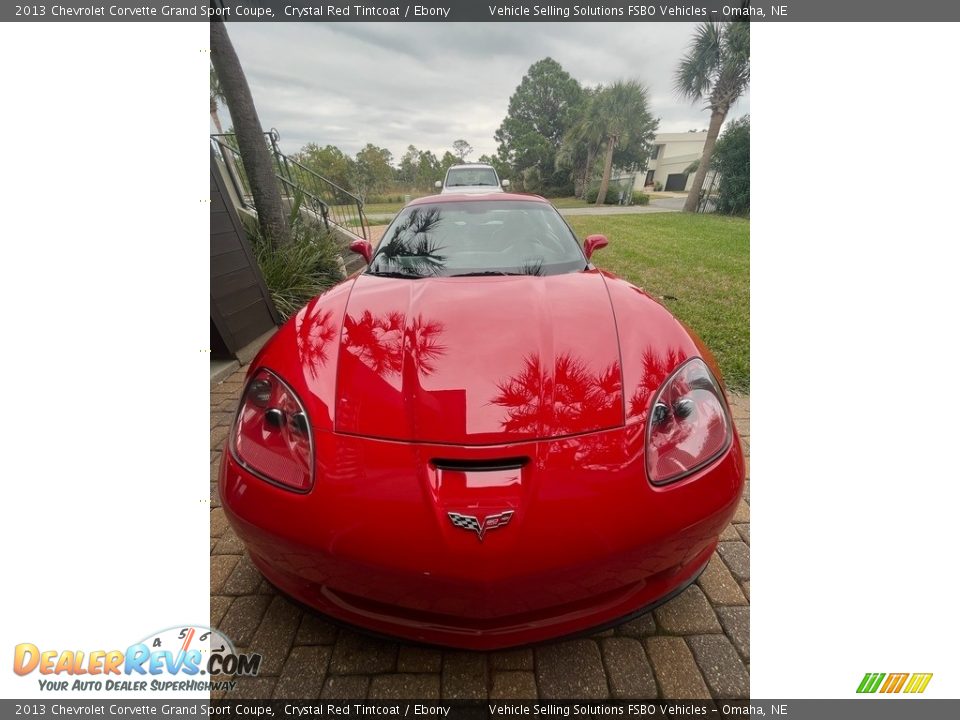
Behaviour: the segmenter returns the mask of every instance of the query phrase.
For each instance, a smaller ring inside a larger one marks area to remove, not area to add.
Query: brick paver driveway
[[[717,552],[698,581],[678,597],[644,616],[592,637],[541,645],[531,649],[485,653],[449,651],[375,639],[334,625],[304,610],[276,593],[253,566],[221,510],[215,482],[222,448],[238,401],[244,370],[239,371],[211,390],[211,625],[224,631],[238,647],[263,654],[259,678],[239,680],[231,698],[461,699],[666,698],[746,698],[749,694],[749,484],[731,525],[725,529]],[[744,441],[749,477],[749,397],[731,397],[735,421]]]

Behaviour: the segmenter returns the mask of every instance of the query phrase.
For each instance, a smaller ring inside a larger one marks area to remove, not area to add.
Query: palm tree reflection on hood
[[[390,237],[381,244],[370,266],[370,272],[374,274],[400,273],[414,277],[435,276],[439,275],[445,265],[446,257],[440,253],[444,249],[429,235],[441,224],[441,209],[436,207],[415,208],[394,227]]]
[[[527,355],[520,373],[498,383],[498,393],[491,402],[506,409],[506,417],[501,423],[504,430],[519,433],[539,433],[546,430],[552,435],[565,435],[619,424],[622,414],[622,387],[619,363],[614,362],[598,373],[591,372],[584,361],[566,352],[557,357],[553,367],[544,367],[539,355]]]
[[[318,375],[320,367],[326,364],[329,358],[328,344],[336,338],[337,330],[333,321],[333,312],[329,309],[323,310],[317,301],[314,301],[301,312],[296,315],[295,322],[297,348],[301,364],[314,378]]]
[[[623,419],[623,389],[619,363],[615,362],[598,372],[591,372],[584,361],[567,352],[557,358],[553,368],[545,367],[538,355],[526,356],[521,371],[498,384],[498,392],[491,402],[506,409],[506,415],[501,423],[504,430],[543,437],[548,436],[581,435],[564,439],[553,447],[557,453],[569,454],[569,461],[579,467],[597,469],[622,464],[630,450],[630,439],[615,433],[593,433],[589,431],[619,426]],[[679,347],[659,354],[651,347],[644,353],[641,383],[629,399],[628,416],[646,419],[649,403],[666,378],[687,359],[687,354]],[[690,427],[677,427],[665,441],[681,444],[690,433]]]
[[[630,398],[629,405],[629,416],[645,419],[653,394],[657,392],[668,375],[678,368],[689,356],[680,348],[671,348],[661,355],[656,353],[652,347],[644,351],[643,358],[643,369],[641,382]]]
[[[367,310],[358,318],[347,316],[344,321],[343,346],[374,372],[381,376],[399,374],[403,367],[404,354],[408,354],[422,375],[429,375],[436,371],[435,361],[446,353],[446,347],[438,341],[444,330],[444,325],[437,321],[430,321],[418,316],[407,324],[404,313],[393,312],[378,316]]]
[[[444,330],[444,325],[437,321],[428,321],[419,316],[408,326],[406,347],[407,351],[412,357],[420,373],[424,376],[428,376],[436,371],[435,361],[446,353],[446,347],[438,342]]]

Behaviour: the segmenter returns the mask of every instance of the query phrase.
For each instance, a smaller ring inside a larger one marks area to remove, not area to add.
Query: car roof
[[[491,165],[483,163],[460,163],[449,167],[448,170],[455,169],[495,169]]]
[[[407,206],[412,206],[438,203],[454,202],[515,201],[526,201],[550,204],[545,198],[536,195],[493,191],[488,193],[451,193],[426,196],[412,200]]]

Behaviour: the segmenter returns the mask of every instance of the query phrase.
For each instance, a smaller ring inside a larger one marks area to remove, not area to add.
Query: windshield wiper
[[[450,277],[466,277],[489,276],[514,276],[521,275],[522,273],[499,271],[478,271],[474,272],[469,272],[450,275]]]
[[[384,271],[380,272],[368,270],[368,274],[380,277],[408,279],[417,279],[425,276],[395,271]]]

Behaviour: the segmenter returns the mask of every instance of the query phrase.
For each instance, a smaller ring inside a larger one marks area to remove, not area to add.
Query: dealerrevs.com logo
[[[254,676],[258,674],[262,656],[257,653],[238,653],[229,639],[224,634],[204,626],[188,625],[168,628],[151,634],[123,650],[70,650],[42,649],[30,642],[15,645],[13,669],[18,676],[29,676],[36,673],[40,689],[46,691],[169,691],[186,692],[193,691],[232,690],[235,680],[221,680],[220,676]]]
[[[856,691],[860,694],[871,694],[875,693],[890,694],[898,693],[915,694],[923,693],[933,676],[932,673],[868,673],[864,675]]]

